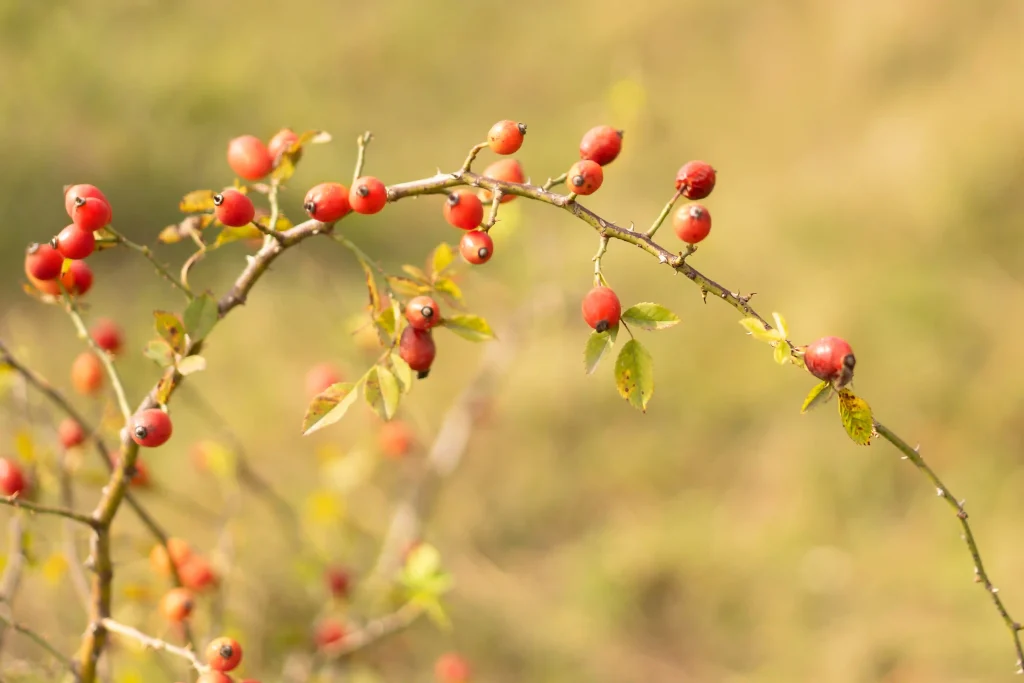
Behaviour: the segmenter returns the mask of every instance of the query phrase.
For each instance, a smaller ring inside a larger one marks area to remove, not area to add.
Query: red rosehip
[[[123,347],[123,334],[120,327],[114,320],[103,318],[96,321],[91,330],[91,336],[95,343],[102,349],[112,355],[118,355],[121,351]]]
[[[527,128],[525,124],[509,120],[502,120],[492,126],[488,134],[488,145],[493,152],[503,155],[512,154],[519,150],[523,143]]]
[[[78,421],[71,418],[66,418],[58,425],[58,437],[62,447],[66,449],[75,447],[83,443],[86,437],[85,432],[82,426]]]
[[[209,561],[204,557],[197,555],[193,555],[178,567],[179,577],[183,586],[197,592],[217,584],[218,578]]]
[[[11,496],[22,494],[27,491],[27,482],[20,466],[16,462],[2,457],[0,460],[0,493],[6,496]]]
[[[398,459],[409,453],[415,440],[412,430],[406,423],[400,420],[392,420],[381,425],[378,435],[378,444],[382,453],[389,458]]]
[[[193,557],[191,548],[187,541],[179,538],[172,537],[167,539],[167,549],[161,544],[154,545],[149,555],[149,559],[151,566],[156,573],[163,576],[169,576],[171,561],[179,571]]]
[[[805,347],[803,356],[805,365],[810,373],[819,379],[831,382],[835,388],[841,389],[852,381],[856,360],[851,347],[846,341],[838,337],[825,337]]]
[[[241,661],[243,653],[242,648],[238,642],[233,639],[225,637],[220,637],[211,641],[206,650],[206,660],[211,669],[215,671],[226,672],[235,669]]]
[[[446,221],[453,226],[465,230],[473,230],[478,227],[483,220],[484,209],[481,200],[472,192],[468,190],[456,190],[449,195],[443,206],[443,214]]]
[[[352,209],[361,214],[374,214],[382,210],[387,202],[387,193],[385,185],[377,178],[370,176],[363,176],[354,182],[349,195],[349,203]]]
[[[446,653],[437,659],[435,665],[435,677],[439,683],[468,683],[471,675],[470,667],[464,658],[455,653]]]
[[[310,217],[325,223],[332,223],[343,217],[351,211],[349,200],[349,189],[339,183],[330,182],[317,185],[310,189],[305,196],[303,207]]]
[[[463,258],[468,262],[472,264],[479,265],[489,261],[493,253],[493,241],[487,232],[480,231],[473,231],[465,233],[460,241],[460,252]]]
[[[342,376],[336,366],[326,362],[315,365],[308,370],[305,379],[305,386],[307,395],[312,398],[318,395],[332,385],[342,381]]]
[[[103,193],[96,187],[90,184],[77,184],[67,188],[65,192],[65,205],[66,211],[69,217],[73,217],[73,211],[76,200],[80,198],[83,199],[94,198],[102,200],[109,205],[109,201]]]
[[[257,137],[250,135],[244,135],[230,140],[227,151],[227,161],[234,173],[240,177],[252,181],[259,180],[268,174],[273,166],[273,159],[266,145]]]
[[[348,596],[351,586],[351,575],[346,569],[338,567],[330,567],[325,572],[324,578],[330,592],[333,597],[343,599]]]
[[[410,300],[405,309],[406,318],[411,326],[419,330],[427,330],[435,326],[441,319],[440,309],[436,301],[432,298],[428,296],[417,296]]]
[[[255,208],[251,200],[245,195],[233,189],[228,189],[214,196],[215,212],[216,217],[223,225],[231,227],[241,227],[249,224],[255,216]]]
[[[686,204],[678,209],[674,215],[672,221],[674,230],[679,239],[688,244],[697,244],[707,237],[711,229],[711,216],[707,209],[699,204]]]
[[[689,199],[701,199],[707,197],[714,188],[716,180],[716,170],[709,164],[702,161],[690,161],[683,165],[678,172],[676,178],[676,190],[682,190],[682,195]]]
[[[592,128],[583,136],[580,145],[580,159],[593,161],[602,166],[609,164],[616,159],[621,150],[624,131],[606,125]]]
[[[582,315],[588,325],[600,333],[618,325],[621,314],[621,305],[619,299],[612,289],[602,286],[598,286],[589,291],[585,296],[582,303]]]
[[[172,423],[169,415],[161,410],[153,408],[140,411],[133,417],[130,429],[133,440],[142,447],[157,447],[167,442],[172,434]]]
[[[141,459],[137,459],[131,471],[127,473],[129,476],[129,482],[131,486],[138,488],[148,488],[151,482],[149,472],[147,467]]]
[[[74,201],[72,212],[72,219],[75,226],[84,231],[94,232],[110,224],[112,217],[111,207],[106,200],[93,197],[85,198],[79,197]]]
[[[196,683],[233,683],[232,678],[223,672],[213,670],[205,672],[196,679]]]
[[[31,278],[42,281],[53,280],[59,276],[62,269],[64,258],[56,249],[47,244],[32,244],[27,248],[25,262],[25,272]]]
[[[103,386],[104,372],[101,360],[91,351],[84,351],[76,357],[71,367],[71,380],[73,388],[79,393],[85,395],[95,394]]]
[[[93,282],[93,273],[87,264],[82,261],[72,261],[67,272],[59,279],[65,289],[72,295],[83,295],[87,293],[91,287]]]
[[[430,330],[420,330],[410,326],[402,331],[399,342],[399,355],[418,375],[421,379],[426,377],[436,356],[436,347]]]
[[[34,277],[30,274],[26,274],[30,283],[35,289],[44,294],[55,297],[60,296],[61,293],[60,286],[57,280],[40,280]]]
[[[193,594],[190,590],[180,587],[170,589],[160,601],[160,611],[167,620],[173,623],[179,623],[185,621],[191,614],[195,605],[195,599]]]
[[[590,160],[582,160],[572,165],[567,174],[567,188],[579,195],[590,195],[597,191],[603,182],[603,168],[597,163]]]
[[[484,169],[482,176],[501,181],[520,184],[525,183],[525,175],[521,164],[516,159],[501,159],[494,162]],[[505,203],[513,200],[517,196],[510,194],[504,194],[501,199],[501,203]],[[483,190],[482,194],[484,201],[490,201],[491,197],[491,193],[487,190]]]
[[[291,147],[291,145],[299,139],[299,136],[292,130],[288,128],[283,128],[271,138],[267,146],[269,155],[274,162]]]
[[[51,244],[65,258],[74,260],[83,259],[92,254],[95,249],[95,237],[92,231],[79,229],[76,225],[72,224],[65,227],[57,236]]]
[[[320,648],[325,648],[338,643],[343,640],[346,634],[346,630],[344,625],[340,620],[333,618],[325,618],[316,625],[314,632],[314,642]]]

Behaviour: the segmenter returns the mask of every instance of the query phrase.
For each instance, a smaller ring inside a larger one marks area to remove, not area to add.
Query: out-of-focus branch
[[[136,641],[148,649],[166,652],[182,658],[188,661],[196,671],[202,673],[208,671],[209,667],[201,662],[191,648],[179,647],[160,639],[147,635],[136,629],[105,617],[101,625],[105,630]]]
[[[13,601],[20,585],[23,571],[26,561],[25,549],[26,535],[21,516],[16,514],[10,521],[9,532],[9,552],[7,564],[0,578],[0,605],[9,615]],[[6,628],[0,628],[0,652],[3,647]],[[5,620],[5,625],[10,618],[9,616]]]
[[[64,666],[71,674],[78,681],[78,677],[73,667],[73,663],[51,644],[41,635],[35,631],[19,623],[15,622],[0,614],[0,622],[5,628],[9,628],[27,637],[47,652]]]
[[[34,503],[23,499],[16,495],[11,496],[0,496],[0,504],[22,509],[29,512],[57,516],[89,526],[91,528],[96,528],[98,522],[90,516],[67,509]]]

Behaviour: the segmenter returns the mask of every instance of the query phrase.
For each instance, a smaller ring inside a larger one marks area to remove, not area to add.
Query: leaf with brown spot
[[[636,408],[644,412],[654,390],[653,365],[653,360],[646,348],[636,339],[632,339],[622,347],[616,360],[615,369],[616,385],[621,396]]]
[[[841,389],[839,393],[839,400],[838,404],[839,412],[844,428],[851,439],[859,445],[869,445],[874,434],[874,423],[870,406],[864,400],[857,397],[848,389]]]
[[[158,310],[154,312],[155,327],[157,332],[162,339],[167,342],[174,352],[179,355],[183,354],[185,350],[185,334],[184,325],[180,318],[175,314],[170,312]]]
[[[339,383],[332,385],[315,397],[310,403],[302,423],[303,434],[308,435],[337,422],[342,418],[358,397],[358,386],[364,381],[360,379],[358,383]]]

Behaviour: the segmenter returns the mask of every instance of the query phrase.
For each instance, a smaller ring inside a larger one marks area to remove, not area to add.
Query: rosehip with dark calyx
[[[351,208],[349,202],[349,189],[339,183],[329,182],[316,185],[307,192],[304,201],[304,208],[310,217],[325,223],[330,223],[338,220],[350,212]]]
[[[62,447],[66,449],[76,447],[84,442],[86,435],[82,426],[78,421],[71,418],[65,418],[58,426],[58,437]]]
[[[828,381],[837,389],[841,389],[852,381],[856,359],[850,346],[846,341],[838,337],[825,337],[805,347],[803,357],[805,365],[809,372],[820,380]]]
[[[479,226],[483,220],[484,211],[482,203],[479,197],[469,190],[456,190],[449,195],[443,206],[443,214],[446,221],[453,226],[465,230],[473,230]]]
[[[488,144],[491,150],[497,154],[506,155],[515,153],[522,146],[527,129],[526,125],[510,120],[503,120],[494,124],[488,134]]]
[[[179,623],[186,620],[191,614],[195,605],[195,599],[193,594],[189,589],[179,587],[173,588],[164,595],[160,602],[160,611],[167,620],[174,623]]]
[[[519,184],[525,183],[525,175],[521,164],[516,159],[502,159],[494,162],[485,168],[482,174],[485,177],[501,181]],[[502,194],[501,203],[506,203],[512,201],[517,196],[510,194]],[[491,192],[485,189],[482,192],[483,199],[487,201],[491,200]]]
[[[71,380],[73,388],[81,395],[94,395],[103,386],[104,372],[101,360],[91,351],[83,351],[75,359],[71,367]]]
[[[109,205],[109,201],[104,194],[96,186],[89,184],[78,184],[68,187],[65,193],[65,208],[69,217],[73,217],[73,210],[76,200],[80,198],[83,199],[94,198],[102,200]]]
[[[272,160],[276,162],[279,157],[286,152],[299,137],[294,131],[288,128],[282,129],[271,138],[267,146],[269,154]]]
[[[87,198],[78,197],[74,203],[72,213],[72,221],[80,230],[94,232],[110,224],[112,217],[111,206],[103,199],[93,197]]]
[[[387,194],[386,187],[379,179],[369,176],[358,178],[354,183],[349,196],[349,203],[352,209],[361,214],[375,214],[382,210],[387,202]]]
[[[420,330],[410,326],[403,329],[399,342],[399,355],[412,369],[418,373],[418,377],[422,379],[426,377],[436,356],[436,347],[430,330]]]
[[[123,334],[119,325],[112,320],[104,318],[96,321],[90,331],[90,335],[97,346],[109,353],[116,356],[122,350],[123,344]]]
[[[247,180],[258,180],[266,176],[272,169],[274,161],[266,145],[257,137],[250,135],[244,135],[232,139],[229,143],[227,153],[227,162],[236,175]]]
[[[579,195],[590,195],[597,191],[603,182],[603,170],[599,164],[590,160],[582,160],[572,165],[567,174],[567,188]]]
[[[460,253],[466,261],[472,264],[477,265],[483,264],[490,260],[493,254],[493,241],[487,232],[480,231],[473,231],[465,234],[460,241]]]
[[[0,493],[6,496],[12,496],[24,494],[28,490],[26,479],[20,466],[14,461],[4,458],[0,458]]]
[[[173,429],[171,420],[168,414],[158,409],[154,408],[144,410],[138,413],[133,417],[130,429],[132,439],[141,446],[150,448],[162,445],[171,437]]]
[[[435,677],[439,683],[469,683],[471,673],[469,665],[463,657],[455,653],[446,653],[437,659],[435,665]]]
[[[92,231],[79,229],[74,223],[65,227],[57,236],[51,244],[65,258],[74,260],[83,259],[92,254],[95,249],[95,237]]]
[[[209,561],[204,557],[196,555],[191,557],[177,569],[183,586],[194,591],[202,591],[217,584],[218,578]]]
[[[599,126],[589,130],[583,137],[580,144],[580,157],[597,163],[602,166],[609,164],[616,159],[621,150],[624,132],[609,126]]]
[[[674,230],[679,239],[688,244],[697,244],[707,237],[711,229],[711,216],[707,209],[699,204],[688,204],[679,208],[674,215],[672,221]]]
[[[54,280],[61,274],[64,258],[55,248],[48,244],[32,244],[27,248],[25,262],[25,272],[30,277],[40,281]]]
[[[598,332],[603,332],[618,325],[621,314],[621,304],[615,292],[610,288],[599,285],[586,294],[582,303],[582,315],[587,324]]]
[[[440,309],[437,303],[433,298],[426,296],[417,296],[410,300],[407,305],[405,311],[406,318],[412,327],[419,330],[427,330],[433,327],[439,323],[441,319]]]
[[[212,670],[224,672],[231,671],[236,668],[241,661],[243,654],[242,648],[238,642],[231,638],[219,637],[210,642],[206,649],[206,660]]]
[[[715,187],[716,179],[716,171],[711,165],[703,161],[690,161],[683,165],[678,172],[676,178],[676,189],[681,191],[683,196],[689,199],[701,199],[707,197]]]
[[[255,216],[255,208],[251,200],[245,195],[233,189],[228,189],[214,196],[215,212],[216,218],[224,225],[230,227],[241,227],[250,224]]]
[[[69,266],[68,270],[60,279],[61,285],[72,295],[76,295],[80,296],[86,294],[92,286],[93,280],[93,275],[91,270],[87,264],[83,261],[72,261]]]

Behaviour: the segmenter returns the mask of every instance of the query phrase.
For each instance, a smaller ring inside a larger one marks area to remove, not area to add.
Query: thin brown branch
[[[23,570],[27,560],[25,547],[26,535],[20,514],[10,520],[9,535],[9,551],[7,564],[0,579],[0,602],[6,610],[10,611],[14,599],[20,586]],[[2,651],[6,629],[0,627],[0,651]]]
[[[369,621],[359,629],[350,632],[335,646],[326,654],[333,658],[343,658],[363,650],[380,641],[407,628],[417,621],[424,613],[422,608],[412,603],[407,603],[393,612]]]
[[[80,680],[74,668],[73,662],[64,655],[41,635],[35,631],[19,623],[13,621],[0,614],[0,622],[5,628],[9,628],[27,637],[64,666],[75,680]]]
[[[161,275],[165,279],[178,289],[191,301],[194,297],[194,295],[186,284],[174,276],[169,269],[156,258],[151,249],[147,246],[138,244],[132,241],[119,232],[109,226],[105,229],[112,234],[118,243],[140,254],[148,260],[156,269]]]
[[[23,499],[16,495],[10,496],[0,496],[0,504],[22,509],[34,513],[58,516],[73,521],[83,524],[95,529],[98,524],[96,520],[89,516],[84,514],[78,513],[68,509],[34,503]]]
[[[196,671],[201,673],[209,671],[209,667],[201,662],[191,648],[179,647],[160,639],[147,635],[136,629],[107,618],[100,623],[106,631],[134,640],[149,650],[166,652],[187,660]]]

